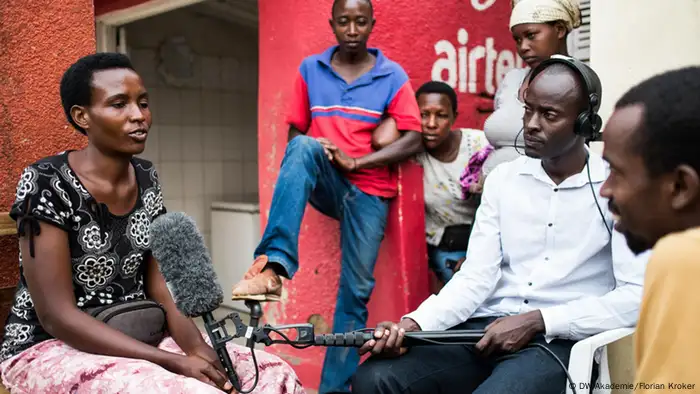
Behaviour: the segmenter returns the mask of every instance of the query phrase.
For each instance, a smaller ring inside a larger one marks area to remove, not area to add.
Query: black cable
[[[252,387],[248,390],[244,391],[240,388],[233,387],[241,394],[248,394],[255,390],[258,383],[259,377],[259,370],[254,350],[254,347],[250,347],[251,351],[254,367],[255,365],[255,376],[254,381]],[[282,332],[272,327],[265,327],[269,330],[276,333],[282,337],[282,339],[288,342],[287,345],[291,346],[297,349],[304,349],[314,345],[313,344],[301,345],[294,344],[293,341]]]
[[[300,349],[304,349],[314,345],[312,343],[304,345],[300,345],[293,343],[293,341],[287,337],[284,333],[279,330],[276,329],[268,326],[266,328],[273,332],[274,332],[281,336],[283,340],[287,341],[286,345],[292,346],[293,348]]]
[[[593,195],[596,206],[605,226],[606,229],[609,235],[610,239],[612,239],[612,229],[608,226],[607,221],[598,201],[596,193],[592,183],[592,181],[588,156],[587,155],[586,161],[586,165],[589,184]]]
[[[464,342],[455,342],[443,343],[438,341],[425,338],[420,338],[422,339],[415,338],[415,340],[423,341],[426,342],[438,345],[476,345],[477,342],[472,341]]]
[[[526,154],[525,153],[521,153],[518,148],[517,143],[517,141],[519,137],[524,131],[524,126],[516,135],[513,142],[513,147],[518,154],[522,156]]]
[[[252,387],[248,390],[244,391],[243,392],[242,387],[235,387],[233,388],[240,394],[248,394],[254,391],[258,383],[259,377],[259,371],[254,349],[255,348],[251,347],[251,351],[253,362],[255,369],[255,376],[254,381]],[[243,383],[241,381],[241,386],[242,386]]]
[[[250,347],[251,351],[253,362],[255,369],[255,376],[254,381],[252,386],[249,390],[243,391],[242,388],[234,387],[240,394],[248,394],[255,390],[259,380],[259,370],[254,350],[254,347]],[[314,345],[312,344],[300,345],[294,344],[292,340],[282,332],[272,327],[265,327],[273,332],[281,336],[283,340],[287,341],[287,345],[291,346],[297,349],[304,349]]]
[[[573,394],[577,394],[573,380],[570,375],[567,368],[563,363],[560,358],[544,345],[537,343],[533,343],[526,346],[526,348],[531,347],[535,348],[539,348],[543,350],[553,358],[559,365],[565,373],[568,380],[570,384],[570,388],[573,390]]]

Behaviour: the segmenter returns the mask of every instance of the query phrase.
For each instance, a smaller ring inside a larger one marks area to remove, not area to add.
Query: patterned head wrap
[[[580,8],[579,0],[512,0],[512,11],[510,21],[511,30],[515,25],[529,23],[544,23],[558,21],[564,21],[568,32],[580,26],[582,22],[582,18]]]

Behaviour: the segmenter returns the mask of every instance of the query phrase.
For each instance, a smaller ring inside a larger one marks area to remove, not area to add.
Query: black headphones
[[[602,126],[602,120],[597,112],[600,107],[602,92],[602,88],[600,80],[596,73],[587,65],[581,61],[572,57],[557,55],[553,55],[548,59],[539,64],[531,73],[529,80],[530,83],[540,73],[549,66],[553,64],[564,64],[574,71],[583,81],[588,97],[588,110],[579,114],[575,123],[574,131],[576,135],[583,136],[586,142],[593,141],[599,141],[601,136],[600,130]]]

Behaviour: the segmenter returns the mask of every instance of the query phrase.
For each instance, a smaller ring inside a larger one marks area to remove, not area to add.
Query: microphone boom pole
[[[220,321],[211,323],[212,331],[222,329],[226,336],[220,339],[223,344],[232,339],[242,337],[246,338],[248,347],[252,348],[256,342],[267,346],[278,344],[284,344],[300,348],[312,346],[335,347],[360,347],[373,338],[374,328],[370,328],[351,332],[315,335],[313,325],[308,323],[273,326],[267,324],[261,327],[255,327],[261,309],[258,301],[246,301],[246,305],[251,309],[251,326],[245,325],[237,312],[232,312]],[[403,343],[407,347],[442,345],[475,344],[485,335],[483,330],[451,330],[449,331],[418,331],[405,333]],[[225,332],[225,320],[232,320],[236,331],[232,336]],[[270,333],[277,333],[283,339],[271,339]],[[284,333],[288,330],[293,330],[296,335],[288,335]],[[210,324],[207,322],[207,330],[210,331]]]

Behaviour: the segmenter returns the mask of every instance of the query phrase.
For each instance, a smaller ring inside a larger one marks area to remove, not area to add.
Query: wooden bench
[[[11,219],[8,212],[0,212],[0,236],[4,236],[13,235],[17,234],[17,230],[15,221]],[[14,288],[7,289],[0,289],[0,302],[6,302],[8,297],[11,301],[14,293]],[[2,384],[0,381],[0,394],[11,394]]]

